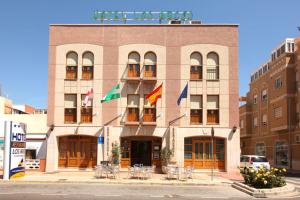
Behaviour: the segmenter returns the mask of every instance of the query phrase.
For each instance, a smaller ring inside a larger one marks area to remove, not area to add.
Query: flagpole
[[[185,113],[187,116],[187,108],[188,94],[188,88],[187,90],[187,96],[186,100]],[[187,82],[187,89],[188,87],[188,80]]]

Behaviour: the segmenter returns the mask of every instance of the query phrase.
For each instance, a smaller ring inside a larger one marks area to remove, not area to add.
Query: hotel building
[[[271,52],[270,60],[255,70],[251,75],[250,90],[247,94],[246,102],[240,109],[241,150],[243,154],[254,154],[266,156],[272,165],[278,167],[284,167],[294,171],[300,170],[300,156],[298,152],[300,151],[300,119],[299,114],[300,110],[299,103],[300,97],[299,93],[300,89],[299,83],[300,63],[300,39],[287,38]]]
[[[49,57],[48,126],[52,128],[47,141],[47,155],[46,172],[54,171],[69,168],[91,168],[103,161],[111,159],[112,144],[120,145],[120,167],[125,168],[134,164],[153,165],[160,169],[161,163],[161,151],[165,146],[173,151],[172,161],[183,167],[192,165],[198,170],[205,170],[213,167],[217,170],[231,172],[236,171],[239,164],[240,150],[238,99],[238,25],[196,24],[138,24],[50,25]],[[162,95],[156,104],[152,106],[145,100],[145,96],[162,84]],[[120,84],[120,98],[100,104],[100,101],[116,84]],[[186,99],[182,99],[181,104],[177,106],[177,100],[186,84],[188,84],[188,94]],[[85,107],[83,103],[85,96],[92,87],[94,92],[92,100]],[[211,127],[214,127],[214,151],[211,155]]]

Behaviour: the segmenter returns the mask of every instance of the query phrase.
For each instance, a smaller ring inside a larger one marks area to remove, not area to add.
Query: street
[[[234,189],[230,186],[180,186],[170,185],[166,186],[158,185],[137,185],[129,184],[125,185],[113,184],[87,184],[57,183],[20,183],[4,182],[0,184],[0,199],[11,200],[34,200],[47,199],[51,200],[68,199],[109,199],[113,200],[115,199],[130,200],[167,199],[240,199],[252,199],[253,197]],[[300,199],[300,198],[292,198],[295,199]]]

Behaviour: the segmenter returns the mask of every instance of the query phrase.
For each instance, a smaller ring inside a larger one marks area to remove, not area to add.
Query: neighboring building
[[[0,115],[3,114],[11,114],[12,112],[12,101],[7,98],[6,98],[2,96],[0,96]]]
[[[35,108],[34,108],[31,106],[25,104],[23,105],[14,105],[12,106],[13,110],[12,109],[12,114],[34,114],[35,112]]]
[[[250,91],[247,93],[246,104],[240,107],[241,150],[243,154],[255,154],[267,156],[270,162],[273,166],[290,168],[294,170],[300,170],[300,139],[300,119],[299,115],[300,109],[299,105],[300,99],[299,91],[300,91],[299,79],[300,71],[300,44],[299,39],[288,38],[272,51],[270,60],[264,64],[251,74]]]
[[[136,163],[147,165],[156,165],[158,169],[161,165],[160,153],[163,147],[167,147],[174,151],[173,161],[182,166],[193,166],[199,170],[211,169],[213,165],[216,170],[236,172],[239,164],[240,150],[240,138],[238,124],[238,25],[198,24],[122,24],[100,25],[75,25],[50,25],[49,60],[48,117],[48,125],[52,130],[47,141],[47,160],[46,171],[54,171],[66,168],[85,168],[92,167],[104,160],[109,160],[111,156],[112,143],[116,142],[121,148],[121,167],[125,168]],[[162,96],[155,106],[150,106],[144,96],[163,83]],[[100,101],[116,84],[120,84],[121,98],[101,104]],[[188,82],[188,99],[183,99],[179,107],[176,102],[181,92]],[[94,92],[93,99],[87,106],[83,106],[83,100],[90,87]],[[214,156],[211,155],[211,127],[214,127]],[[104,145],[101,140],[97,141],[100,136],[104,136]]]
[[[28,105],[22,105],[17,106],[13,105],[12,101],[4,97],[0,97],[0,108],[5,108],[1,114],[0,112],[0,118],[3,122],[3,120],[10,120],[14,122],[18,122],[26,124],[26,169],[32,169],[45,170],[46,156],[46,140],[49,129],[47,125],[47,114],[41,113],[43,114],[36,114],[36,109]],[[0,143],[1,149],[4,145],[4,138],[0,138]],[[37,112],[46,112],[43,110],[38,108]]]

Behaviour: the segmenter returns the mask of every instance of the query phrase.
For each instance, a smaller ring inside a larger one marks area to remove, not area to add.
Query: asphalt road
[[[106,185],[100,184],[51,183],[47,184],[43,183],[27,183],[3,182],[0,185],[0,200],[56,200],[86,200],[84,199],[99,200],[149,200],[158,199],[167,200],[174,199],[183,200],[206,199],[252,199],[254,198],[237,190],[229,186],[178,186],[174,185],[170,186],[152,185],[135,185],[131,184],[127,185],[107,184]],[[293,198],[296,199],[300,199],[300,198]]]
[[[176,199],[184,200],[185,199],[235,199],[249,199],[249,196],[229,186],[183,186],[139,185],[125,185],[109,184],[105,185],[97,184],[77,184],[57,183],[59,184],[52,183],[48,184],[38,183],[13,183],[0,183],[0,199],[7,200],[36,200],[47,199],[56,200],[63,199],[77,200],[90,199],[131,200]]]

